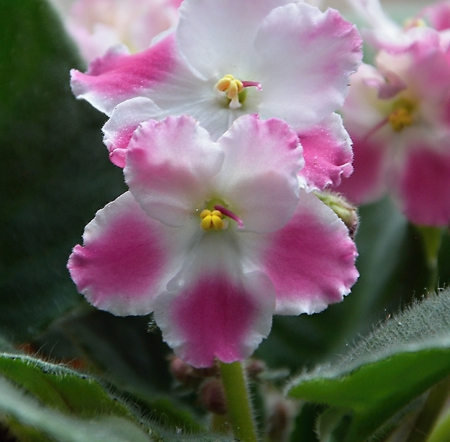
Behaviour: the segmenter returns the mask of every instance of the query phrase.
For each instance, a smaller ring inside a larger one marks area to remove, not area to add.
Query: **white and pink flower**
[[[445,31],[447,26],[450,22],[450,12],[449,1],[435,4],[420,11],[415,15],[405,20],[402,25],[393,20],[384,10],[381,5],[379,0],[347,0],[347,1],[364,23],[362,34],[366,43],[378,50],[385,50],[391,52],[400,52],[407,49],[413,44],[426,38],[428,34],[434,30]],[[443,31],[442,37],[448,39],[450,35]]]
[[[197,367],[210,366],[215,357],[224,362],[241,360],[249,356],[270,331],[273,314],[294,315],[319,312],[331,304],[342,300],[358,276],[355,266],[356,249],[343,222],[313,194],[300,188],[298,174],[304,162],[297,134],[283,121],[276,119],[261,120],[254,114],[237,119],[228,131],[216,141],[190,116],[169,117],[161,121],[147,120],[135,131],[129,144],[124,172],[130,190],[98,212],[83,232],[84,246],[76,245],[67,266],[78,288],[94,306],[119,315],[144,315],[153,312],[164,339],[182,359]]]
[[[422,37],[403,49],[390,52],[381,49],[376,58],[376,66],[362,65],[358,73],[353,76],[349,95],[343,109],[344,121],[354,143],[354,174],[338,188],[352,201],[359,204],[373,201],[388,192],[393,195],[403,213],[412,223],[433,226],[446,226],[450,224],[450,50],[440,32],[429,28]]]
[[[85,60],[89,62],[105,54],[107,50],[116,45],[124,45],[132,52],[137,52],[148,48],[155,36],[175,25],[178,20],[178,10],[181,0],[77,0],[70,2],[59,0],[51,0],[60,11],[68,32],[77,44],[81,54]]]
[[[92,63],[86,74],[76,71],[72,71],[72,88],[76,96],[87,100],[94,106],[111,117],[104,127],[105,141],[114,164],[124,168],[127,146],[134,131],[141,122],[151,118],[159,120],[170,115],[189,115],[197,119],[215,141],[224,134],[235,119],[246,114],[258,114],[261,119],[278,118],[285,120],[297,132],[304,143],[306,163],[304,175],[313,187],[320,188],[338,183],[342,177],[350,175],[352,155],[349,138],[343,127],[340,117],[333,112],[343,104],[348,88],[350,74],[356,70],[362,57],[360,36],[355,27],[344,20],[337,11],[330,9],[324,12],[304,2],[281,0],[185,0],[180,7],[180,20],[175,32],[161,38],[147,50],[138,54],[129,55],[116,48]]]

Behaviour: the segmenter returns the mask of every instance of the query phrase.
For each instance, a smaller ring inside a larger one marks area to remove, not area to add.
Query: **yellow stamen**
[[[218,230],[222,230],[224,226],[223,218],[223,214],[219,210],[215,210],[211,211],[205,208],[200,214],[201,221],[200,225],[203,230],[208,231],[213,229]]]
[[[427,26],[425,21],[421,18],[411,18],[406,20],[405,19],[404,26],[405,30],[408,30],[415,27],[423,27],[423,28]]]
[[[222,92],[226,92],[226,97],[230,100],[229,107],[234,109],[242,106],[239,100],[239,93],[243,91],[244,87],[242,81],[235,79],[233,75],[227,74],[218,81],[215,86],[216,89]]]
[[[402,131],[406,127],[410,126],[414,123],[414,119],[412,115],[411,110],[405,107],[399,107],[393,111],[389,117],[389,123],[391,123],[392,128],[397,132]]]

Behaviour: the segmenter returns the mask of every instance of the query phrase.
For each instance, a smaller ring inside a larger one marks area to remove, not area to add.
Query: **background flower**
[[[354,142],[354,174],[343,182],[339,189],[357,204],[374,201],[388,191],[393,196],[401,210],[412,223],[434,226],[447,226],[450,221],[450,73],[449,52],[446,36],[431,28],[420,28],[421,32],[415,34],[415,40],[402,48],[397,46],[394,50],[380,50],[376,57],[376,67],[364,64],[352,78],[350,92],[342,111],[345,124]]]
[[[155,36],[176,24],[178,17],[177,9],[182,0],[76,0],[72,1],[52,0],[56,7],[60,11],[68,31],[77,44],[81,54],[87,62],[101,56],[112,46],[123,44],[132,52],[142,51],[148,47]]]

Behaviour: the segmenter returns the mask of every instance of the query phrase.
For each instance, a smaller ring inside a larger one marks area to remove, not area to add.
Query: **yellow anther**
[[[421,27],[423,28],[427,26],[425,21],[421,18],[411,18],[406,20],[405,19],[404,26],[405,30],[408,30],[415,27]]]
[[[405,108],[400,108],[395,110],[390,114],[388,118],[391,125],[394,130],[398,132],[402,131],[404,128],[412,125],[414,121],[411,111]]]
[[[235,79],[233,75],[227,74],[218,81],[215,86],[217,90],[222,92],[226,92],[226,97],[231,100],[229,104],[229,108],[238,108],[242,106],[239,100],[239,93],[243,91],[244,87],[243,83],[239,79]]]
[[[224,226],[223,218],[223,214],[219,210],[215,210],[211,211],[205,208],[200,214],[201,221],[200,225],[202,229],[206,231],[214,229],[217,230],[222,230]]]

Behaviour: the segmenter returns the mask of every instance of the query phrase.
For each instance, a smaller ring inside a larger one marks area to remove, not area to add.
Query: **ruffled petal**
[[[186,70],[177,50],[174,35],[170,34],[147,50],[140,53],[130,55],[124,46],[113,48],[104,56],[93,61],[85,74],[75,70],[71,70],[71,84],[73,92],[77,98],[85,99],[92,105],[107,115],[111,114],[115,106],[128,99],[140,96],[148,96],[148,89],[156,89],[159,85],[170,79],[173,73],[182,72]]]
[[[270,332],[275,303],[273,286],[267,276],[259,272],[243,273],[236,241],[237,234],[229,230],[222,232],[204,234],[186,260],[187,265],[176,279],[168,284],[169,292],[162,293],[156,300],[155,309],[155,319],[163,334],[163,338],[179,357],[197,367],[211,366],[215,358],[227,363],[247,358]]]
[[[358,272],[355,266],[355,260],[357,255],[356,246],[350,238],[346,227],[336,214],[318,199],[315,195],[302,192],[297,210],[289,223],[282,229],[267,236],[268,243],[263,260],[263,270],[271,279],[275,287],[276,295],[276,313],[291,315],[305,313],[311,314],[322,311],[330,304],[341,301],[344,295],[349,293],[358,276]]]
[[[79,291],[84,294],[88,301],[96,307],[120,316],[149,314],[152,310],[155,297],[161,292],[172,275],[176,273],[179,263],[177,259],[177,247],[173,230],[150,218],[144,213],[131,194],[127,192],[98,212],[93,220],[87,225],[83,236],[84,246],[76,245],[68,261],[68,269]]]
[[[142,97],[138,97],[126,101],[118,105],[114,110],[111,117],[103,127],[104,138],[103,140],[108,149],[111,162],[121,168],[125,167],[125,163],[127,148],[133,134],[141,122],[156,117],[161,111],[150,99]]]
[[[249,231],[264,232],[272,231],[281,228],[290,219],[297,203],[299,185],[297,175],[304,162],[297,134],[283,121],[276,119],[262,121],[255,115],[247,115],[236,120],[230,129],[217,143],[223,147],[225,157],[218,179],[217,190],[233,205],[229,208],[242,219],[245,229]]]
[[[350,74],[355,72],[362,58],[361,39],[355,26],[345,21],[336,10],[328,9],[324,14],[318,9],[305,3],[291,4],[275,9],[264,21],[256,38],[255,45],[261,59],[261,65],[258,69],[263,74],[260,81],[263,86],[260,110],[261,118],[277,117],[286,120],[295,130],[303,130],[326,117],[342,105],[347,94]]]
[[[124,172],[126,181],[136,199],[147,214],[153,218],[157,219],[170,226],[180,226],[184,224],[187,218],[193,215],[192,210],[201,209],[206,199],[210,198],[213,191],[211,185],[213,176],[217,174],[223,162],[223,151],[217,144],[212,142],[208,133],[193,118],[186,116],[179,117],[169,117],[160,122],[152,120],[143,123],[135,132],[128,147],[127,162]]]
[[[401,170],[394,169],[390,178],[393,186],[393,192],[405,216],[414,224],[447,227],[450,223],[450,152],[438,152],[429,146],[411,146],[411,150]],[[447,138],[446,145],[450,142]]]
[[[322,190],[327,187],[339,185],[341,178],[349,177],[353,170],[352,163],[352,157],[351,140],[343,125],[341,117],[335,113],[332,116],[298,135],[303,148],[303,152],[305,160],[305,166],[300,173],[303,176],[310,187]]]
[[[216,81],[228,73],[242,80],[249,80],[258,81],[258,78],[245,78],[252,73],[250,67],[254,58],[254,51],[253,44],[256,33],[262,21],[272,9],[289,2],[291,0],[266,0],[262,2],[258,0],[228,0],[217,2],[205,0],[193,0],[180,5],[180,19],[177,31],[177,38],[180,51],[186,58],[191,66],[205,78],[217,77]]]

